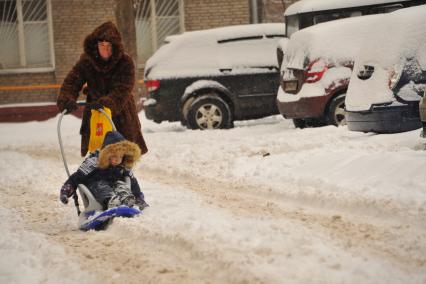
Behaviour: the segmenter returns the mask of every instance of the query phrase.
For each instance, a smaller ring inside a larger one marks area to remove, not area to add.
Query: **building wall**
[[[282,23],[284,19],[283,18],[284,10],[292,4],[299,0],[257,0],[259,22],[264,23]]]
[[[0,104],[43,102],[48,102],[55,101],[58,93],[60,84],[62,84],[63,80],[72,67],[77,61],[83,51],[83,39],[95,28],[103,22],[109,20],[114,21],[114,0],[93,0],[89,1],[85,0],[51,0],[54,49],[55,61],[55,71],[46,73],[4,74],[0,75]]]
[[[50,73],[18,74],[10,74],[0,75],[0,87],[8,88],[5,90],[0,89],[0,104],[28,103],[44,101],[54,101],[57,95],[56,78],[54,72],[48,72]],[[47,88],[39,89],[40,86],[45,86]]]
[[[114,21],[114,0],[93,0],[89,1],[85,0],[52,0],[52,8],[55,52],[56,63],[55,74],[57,82],[60,84],[70,69],[76,62],[83,51],[83,44],[84,38],[102,23],[109,20]]]
[[[250,0],[235,0],[231,1],[227,0],[218,0],[214,1],[206,0],[184,0],[185,22],[185,27],[186,31],[199,30],[231,25],[248,24],[250,23]]]
[[[78,59],[83,50],[83,39],[96,27],[103,22],[109,20],[115,22],[114,7],[115,0],[51,0],[55,63],[55,71],[47,73],[5,74],[0,75],[0,104],[32,102],[51,102],[55,100],[64,78]],[[249,24],[251,15],[250,10],[251,0],[184,0],[184,8],[185,30],[189,31],[205,29],[230,25]],[[135,89],[138,94],[142,93],[144,89],[139,86]],[[144,73],[139,70],[139,78]]]

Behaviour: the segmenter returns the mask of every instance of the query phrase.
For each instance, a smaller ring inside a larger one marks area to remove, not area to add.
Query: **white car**
[[[372,24],[369,30],[369,35],[363,41],[355,58],[354,70],[351,77],[346,98],[347,123],[349,130],[366,132],[391,133],[413,130],[421,126],[418,107],[419,101],[423,95],[426,83],[426,4],[422,6],[404,9],[385,15],[379,20]]]

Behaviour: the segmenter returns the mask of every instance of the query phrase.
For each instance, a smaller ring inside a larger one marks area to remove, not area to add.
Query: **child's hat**
[[[139,159],[141,155],[141,151],[138,145],[125,139],[118,131],[109,131],[106,135],[101,149],[99,155],[98,164],[99,168],[107,168],[109,165],[109,158],[113,155],[115,155],[123,157],[123,163],[125,167],[129,169],[133,167],[135,162]]]

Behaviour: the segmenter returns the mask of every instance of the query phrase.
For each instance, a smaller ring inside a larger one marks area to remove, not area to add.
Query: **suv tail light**
[[[160,81],[158,80],[149,80],[145,82],[146,86],[146,87],[148,91],[148,92],[152,92],[158,89],[160,85]]]
[[[306,77],[305,82],[309,83],[313,83],[319,81],[327,70],[328,70],[328,67],[325,61],[321,59],[317,59],[317,60],[312,61],[308,66],[306,73]]]
[[[389,70],[389,74],[388,79],[389,77],[388,85],[391,90],[394,89],[398,82],[400,78],[402,72],[399,71],[394,68]]]

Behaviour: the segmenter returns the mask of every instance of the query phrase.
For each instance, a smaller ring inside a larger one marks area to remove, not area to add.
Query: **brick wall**
[[[51,0],[52,4],[53,24],[56,65],[56,69],[55,73],[58,83],[61,84],[64,78],[78,59],[83,50],[83,44],[84,38],[102,23],[109,20],[114,21],[114,11],[113,0],[93,0],[89,1],[85,0]]]
[[[185,27],[186,31],[199,30],[231,25],[246,24],[250,23],[250,0],[235,0],[231,1],[227,0],[218,0],[214,1],[206,0],[185,0],[184,4],[185,16]]]
[[[5,74],[0,75],[0,87],[11,86],[50,85],[61,85],[64,78],[78,59],[83,50],[83,39],[96,27],[103,22],[109,20],[114,21],[114,0],[51,0],[55,63],[55,71],[47,73]],[[205,29],[230,25],[250,24],[250,0],[184,0],[185,26],[186,31]],[[0,90],[0,104],[31,102],[55,101],[58,91],[58,87],[45,89],[25,90]],[[140,92],[144,89],[137,86],[136,93]],[[142,78],[142,70],[138,73]]]
[[[79,58],[83,50],[83,39],[96,27],[105,21],[110,20],[114,21],[114,0],[51,0],[55,63],[55,71],[46,73],[6,74],[0,75],[0,86],[6,87],[10,86],[58,85],[62,84],[64,78]],[[36,102],[55,101],[59,89],[51,86],[48,88],[43,89],[9,90],[0,90],[0,104],[31,102]]]
[[[287,8],[292,4],[299,0],[257,0],[259,23],[282,23],[284,20],[283,15],[286,8]]]
[[[35,90],[25,89],[0,90],[0,104],[28,103],[32,102],[49,101],[55,101],[57,94],[57,88],[47,88],[45,89],[39,89]],[[0,86],[17,86],[40,85],[53,85],[57,84],[55,76],[53,72],[48,73],[22,74],[14,74],[0,75]]]

